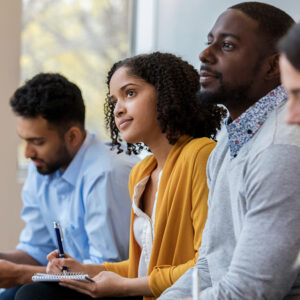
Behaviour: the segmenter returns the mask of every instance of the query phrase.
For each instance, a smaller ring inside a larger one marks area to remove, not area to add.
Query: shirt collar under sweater
[[[242,147],[245,144],[251,139],[264,123],[271,112],[280,104],[287,99],[287,94],[285,90],[282,86],[278,86],[250,107],[242,114],[238,118],[231,122],[230,116],[228,117],[225,123],[228,133],[229,144],[230,154],[231,159],[235,158]]]

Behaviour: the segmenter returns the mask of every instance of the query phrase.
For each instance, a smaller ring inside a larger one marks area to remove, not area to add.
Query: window
[[[97,133],[105,139],[103,105],[106,93],[106,74],[113,63],[125,57],[130,55],[131,20],[132,2],[128,0],[23,0],[23,16],[21,66],[21,83],[40,72],[56,72],[61,73],[80,87],[86,104],[86,126],[89,131]],[[23,153],[24,146],[21,142],[19,149],[19,166],[21,170],[27,164]]]

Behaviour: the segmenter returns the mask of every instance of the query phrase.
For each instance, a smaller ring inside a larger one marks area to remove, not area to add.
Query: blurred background
[[[0,0],[0,36],[1,40],[0,55],[0,100],[0,130],[2,141],[0,161],[0,189],[1,193],[0,208],[0,251],[14,248],[23,225],[20,219],[21,202],[20,193],[26,173],[28,163],[23,156],[24,145],[17,137],[15,120],[8,103],[10,96],[19,85],[39,72],[59,72],[81,87],[87,109],[86,129],[101,136],[103,140],[108,140],[104,127],[103,104],[106,93],[106,75],[113,63],[128,56],[155,51],[171,52],[182,57],[199,69],[198,56],[205,46],[207,34],[220,13],[230,6],[243,1],[223,0],[102,0],[12,0],[8,1]],[[292,16],[296,21],[300,21],[300,0],[267,0],[259,2],[269,3],[284,10]]]

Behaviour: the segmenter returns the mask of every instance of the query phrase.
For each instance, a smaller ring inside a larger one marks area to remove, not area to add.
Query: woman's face
[[[156,140],[159,136],[163,135],[160,128],[157,118],[157,112],[156,108],[157,100],[157,93],[155,87],[142,79],[129,74],[127,67],[121,67],[112,76],[109,87],[110,93],[109,97],[111,102],[115,104],[114,115],[116,125],[127,143],[133,143],[142,142],[150,146],[152,142]]]

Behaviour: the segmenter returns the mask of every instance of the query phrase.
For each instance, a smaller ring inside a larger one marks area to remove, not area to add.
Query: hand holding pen
[[[51,274],[60,273],[61,273],[62,270],[64,266],[67,267],[68,272],[81,272],[86,273],[86,271],[84,265],[77,261],[66,253],[64,253],[64,258],[59,258],[59,250],[55,250],[50,253],[49,253],[47,257],[48,263],[46,272]]]
[[[59,258],[64,258],[65,256],[63,248],[63,243],[62,245],[63,238],[63,234],[60,234],[60,226],[57,222],[53,222],[54,224],[54,228],[56,235],[58,247]],[[65,266],[62,267],[62,272],[65,273],[67,272],[67,267]]]

